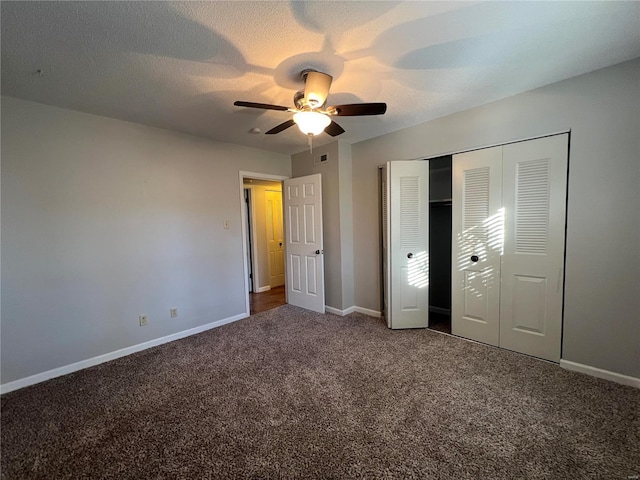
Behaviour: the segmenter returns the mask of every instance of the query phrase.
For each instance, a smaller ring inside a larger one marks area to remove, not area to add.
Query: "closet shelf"
[[[429,204],[433,206],[449,206],[453,203],[451,198],[447,198],[445,199],[439,199],[431,200],[430,199]]]

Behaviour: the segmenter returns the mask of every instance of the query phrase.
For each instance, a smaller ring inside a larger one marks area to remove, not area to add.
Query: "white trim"
[[[533,137],[529,137],[506,141],[500,143],[490,144],[468,148],[463,150],[459,150],[436,154],[426,154],[429,156],[421,156],[414,158],[405,159],[405,158],[391,160],[410,160],[414,161],[435,159],[442,156],[453,155],[500,146],[509,145],[507,144],[517,143],[553,136],[565,134],[571,134],[571,129],[565,129],[567,130],[562,130],[552,133],[538,135]],[[383,169],[387,164],[377,166],[378,169]]]
[[[341,310],[333,307],[327,306],[325,304],[325,312],[341,316],[345,316],[350,314],[354,312],[355,311],[355,307],[350,307],[344,310]]]
[[[48,380],[84,369],[119,358],[166,343],[200,333],[248,317],[245,313],[237,314],[237,315],[169,335],[121,349],[84,360],[50,370],[0,385],[0,394],[3,394]]]
[[[270,284],[266,286],[260,287],[254,291],[256,291],[256,293],[260,293],[265,292],[271,290]]]
[[[560,367],[569,370],[612,381],[621,384],[637,388],[640,388],[640,378],[633,377],[602,369],[566,360],[560,359]]]
[[[251,218],[250,232],[248,236],[251,247],[252,274],[252,279],[246,281],[251,284],[251,291],[257,292],[257,288],[259,275],[259,267],[258,263],[257,247],[254,236],[256,229],[254,211],[255,213],[254,186],[252,185],[243,185],[243,190],[249,190],[249,204],[248,208]],[[242,221],[248,224],[246,217],[247,216],[243,216]],[[243,203],[243,213],[246,215],[246,210]],[[248,272],[248,263],[247,265],[247,274]],[[243,200],[244,202],[244,195]]]
[[[283,181],[290,178],[289,176],[276,175],[270,174],[242,171],[238,171],[241,179],[245,178],[249,178],[263,180],[279,181]]]
[[[239,172],[240,188],[240,217],[242,245],[243,267],[243,272],[245,296],[245,315],[250,315],[249,281],[248,263],[247,258],[247,251],[248,247],[246,238],[247,234],[245,224],[247,223],[244,193],[244,178],[242,172]],[[253,291],[256,284],[254,280],[252,287]],[[253,199],[253,195],[251,195],[252,201]],[[255,276],[255,272],[251,273]]]
[[[370,316],[374,317],[379,318],[382,316],[381,312],[357,306],[354,306],[354,311],[360,313]]]
[[[361,307],[355,306],[348,307],[347,309],[342,310],[329,306],[325,306],[326,312],[337,315],[341,316],[345,316],[355,312],[361,313],[369,316],[379,318],[382,316],[381,312]]]

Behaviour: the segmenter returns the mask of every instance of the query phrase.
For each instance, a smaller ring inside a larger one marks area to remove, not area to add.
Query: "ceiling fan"
[[[301,72],[300,76],[305,85],[304,89],[296,92],[293,99],[295,108],[290,108],[283,106],[241,101],[234,101],[235,106],[290,112],[294,113],[293,118],[286,121],[264,133],[268,135],[280,133],[297,123],[301,132],[309,136],[310,143],[311,138],[325,132],[334,137],[346,132],[343,128],[332,120],[332,116],[353,116],[380,115],[386,112],[386,103],[360,103],[330,106],[326,107],[326,101],[332,81],[332,76],[312,69],[306,69]]]

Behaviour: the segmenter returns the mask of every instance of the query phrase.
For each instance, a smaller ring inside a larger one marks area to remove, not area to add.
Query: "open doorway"
[[[248,172],[240,172],[240,177],[242,196],[242,215],[244,262],[246,285],[246,310],[250,315],[286,304],[283,209],[282,204],[282,182],[286,177]]]

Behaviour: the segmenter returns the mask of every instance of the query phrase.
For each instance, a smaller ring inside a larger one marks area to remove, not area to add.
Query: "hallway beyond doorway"
[[[275,287],[267,291],[259,293],[250,293],[250,313],[251,315],[275,308],[282,305],[286,304],[285,287],[284,285]]]

